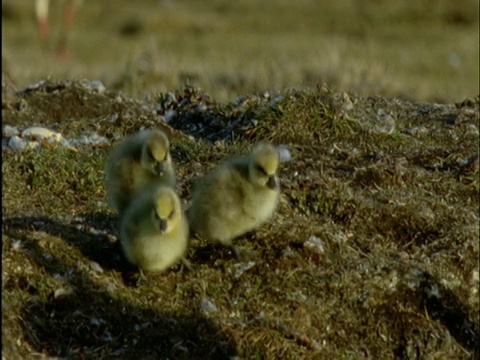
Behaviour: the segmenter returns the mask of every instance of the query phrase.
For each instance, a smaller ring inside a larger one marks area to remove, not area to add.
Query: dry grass
[[[271,89],[312,88],[325,81],[334,87],[367,95],[398,96],[419,101],[453,102],[478,94],[478,3],[474,0],[463,0],[454,6],[449,0],[437,0],[428,2],[406,1],[396,4],[386,1],[366,1],[344,0],[333,2],[300,1],[293,3],[289,1],[242,1],[233,3],[229,1],[162,1],[146,0],[132,6],[132,2],[105,0],[101,2],[88,1],[79,9],[71,40],[71,61],[67,64],[56,61],[51,54],[42,52],[35,29],[31,1],[3,1],[2,35],[2,53],[11,77],[22,87],[49,76],[56,79],[86,76],[102,80],[108,87],[124,91],[133,96],[140,97],[149,92],[167,91],[181,86],[187,81],[201,87],[218,99],[231,100],[241,94]],[[60,15],[54,8],[52,21],[58,23]]]

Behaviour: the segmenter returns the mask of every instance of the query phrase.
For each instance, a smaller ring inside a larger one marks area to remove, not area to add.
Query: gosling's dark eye
[[[165,231],[167,229],[168,225],[167,220],[163,219],[160,219],[158,222],[159,229],[162,231]]]
[[[154,155],[153,154],[151,150],[150,149],[147,153],[147,156],[149,160],[153,162],[154,161],[155,161]]]
[[[257,171],[265,175],[267,175],[267,174],[263,167],[257,164],[255,167]]]
[[[175,210],[172,210],[168,216],[169,219],[172,219],[173,218],[175,214]]]

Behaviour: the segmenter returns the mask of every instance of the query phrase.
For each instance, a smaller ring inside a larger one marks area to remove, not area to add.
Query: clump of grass
[[[266,111],[258,115],[260,126],[255,133],[255,138],[265,138],[280,143],[319,144],[341,136],[343,139],[347,139],[359,129],[359,125],[355,120],[342,112],[340,99],[334,97],[333,93],[325,94],[319,91],[296,92],[286,93],[285,98],[269,111]]]

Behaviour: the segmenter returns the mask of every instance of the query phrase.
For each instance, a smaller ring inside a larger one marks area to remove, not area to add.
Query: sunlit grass
[[[339,2],[323,2],[303,1],[294,3],[269,1],[260,3],[248,1],[239,2],[213,1],[200,4],[189,1],[144,1],[131,8],[131,2],[86,3],[79,9],[71,40],[71,62],[66,65],[41,52],[30,8],[18,5],[17,18],[2,21],[4,56],[8,62],[7,70],[21,87],[50,75],[55,78],[76,77],[96,78],[136,96],[142,96],[146,92],[164,91],[181,86],[187,79],[219,98],[230,100],[243,93],[273,89],[312,87],[323,82],[342,90],[353,90],[365,94],[379,94],[427,101],[458,101],[478,93],[478,3],[468,0],[454,7],[447,1],[439,0],[428,5],[411,1],[396,4],[385,2],[361,2],[344,0]],[[131,23],[138,32],[129,36],[121,35],[121,28]]]

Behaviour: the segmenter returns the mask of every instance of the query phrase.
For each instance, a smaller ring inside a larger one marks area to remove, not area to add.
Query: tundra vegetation
[[[479,357],[479,200],[478,149],[479,128],[478,65],[478,3],[464,0],[461,7],[446,1],[388,3],[384,1],[338,1],[320,7],[311,1],[226,2],[143,1],[129,12],[115,1],[87,2],[79,9],[72,34],[70,65],[56,63],[39,49],[27,2],[4,2],[2,17],[4,58],[2,90],[2,355],[5,359],[28,358],[249,359],[443,359],[469,359]],[[187,257],[193,269],[175,267],[161,274],[146,273],[147,281],[136,284],[137,273],[122,256],[115,213],[106,205],[105,164],[112,149],[122,138],[143,128],[159,128],[169,136],[178,179],[178,193],[187,207],[195,180],[229,157],[250,151],[255,143],[268,140],[292,158],[280,164],[281,200],[273,219],[256,231],[236,239],[235,244],[249,250],[251,259],[237,260],[230,251],[193,238]],[[13,150],[8,145],[15,133],[31,126],[42,126],[62,133],[62,142],[39,140],[35,149]]]

